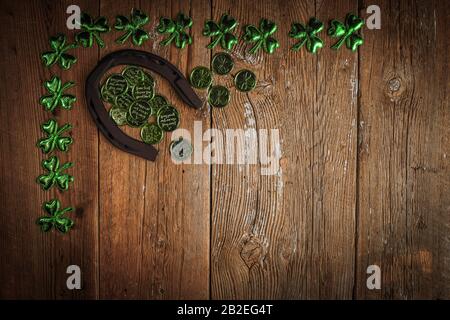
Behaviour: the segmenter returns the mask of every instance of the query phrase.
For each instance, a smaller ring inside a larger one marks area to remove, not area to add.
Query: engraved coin
[[[187,159],[191,156],[193,149],[193,148],[190,142],[182,137],[181,137],[177,140],[175,140],[171,142],[169,149],[173,160],[178,161],[183,161]]]
[[[127,110],[122,108],[116,107],[112,107],[109,112],[110,115],[114,122],[119,126],[125,125],[127,122],[126,118],[127,112]]]
[[[235,85],[238,90],[244,92],[248,92],[255,88],[256,84],[256,77],[254,73],[252,71],[244,69],[244,70],[239,71],[236,75],[234,79]]]
[[[155,85],[155,81],[153,77],[148,73],[144,71],[143,72],[143,79],[142,81],[153,88],[154,90]]]
[[[116,97],[115,100],[114,105],[117,107],[121,108],[126,109],[126,111],[130,108],[131,104],[136,100],[127,92],[123,94]]]
[[[214,72],[220,75],[224,75],[229,73],[233,68],[234,67],[234,63],[232,58],[229,54],[224,52],[219,52],[221,53],[218,53],[213,57],[211,65]]]
[[[107,90],[106,85],[105,83],[101,88],[101,97],[103,101],[110,103],[114,103],[115,99],[114,95],[113,95]]]
[[[169,104],[169,103],[165,97],[161,95],[155,95],[149,102],[150,106],[151,105],[153,112],[153,114],[156,114],[162,107],[170,105]]]
[[[108,92],[114,96],[117,96],[126,92],[128,88],[128,84],[125,78],[120,74],[112,74],[112,75],[108,77],[107,82],[106,80],[105,88]]]
[[[147,122],[147,119],[143,120],[137,120],[131,116],[130,111],[126,112],[126,123],[131,127],[136,127],[134,128],[141,127]]]
[[[148,102],[141,100],[136,100],[138,101],[133,102],[130,107],[128,112],[133,119],[135,119],[137,123],[142,123],[147,121],[149,117],[152,113],[152,109]]]
[[[131,86],[135,86],[138,83],[144,80],[144,72],[140,67],[134,66],[127,66],[122,72],[122,74]]]
[[[214,107],[225,107],[229,102],[230,98],[230,94],[229,90],[225,87],[220,85],[217,85],[210,88],[208,95],[208,102]]]
[[[191,71],[190,78],[190,82],[193,87],[200,89],[205,89],[209,87],[211,85],[212,81],[212,75],[211,71],[207,68],[203,66],[198,66]]]
[[[150,100],[152,99],[154,95],[154,91],[153,86],[142,81],[140,82],[139,82],[133,87],[132,92],[133,97],[137,100]]]
[[[170,131],[177,129],[180,121],[179,113],[178,112],[174,107],[170,106],[165,106],[158,111],[157,116],[157,123],[162,130],[167,132]]]
[[[141,132],[141,138],[145,143],[150,144],[156,144],[160,142],[163,138],[164,134],[161,128],[155,123],[147,123],[142,127]]]

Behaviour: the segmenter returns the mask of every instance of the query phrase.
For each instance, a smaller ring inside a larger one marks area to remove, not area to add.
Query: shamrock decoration
[[[324,27],[323,23],[314,17],[311,18],[306,26],[300,23],[293,23],[290,31],[288,35],[292,38],[300,41],[295,44],[292,48],[293,51],[298,51],[306,42],[306,47],[308,51],[314,54],[316,53],[318,49],[323,47],[323,42],[316,34],[322,31],[323,27]]]
[[[60,78],[54,75],[51,80],[45,82],[44,85],[47,90],[50,94],[42,96],[39,101],[42,106],[48,111],[52,112],[59,106],[67,110],[72,108],[72,104],[76,101],[76,97],[72,95],[68,94],[64,94],[64,91],[74,86],[74,82],[67,82],[63,85]]]
[[[148,23],[149,19],[147,15],[141,11],[137,9],[132,9],[130,19],[124,16],[120,15],[116,17],[114,28],[121,31],[127,31],[115,41],[120,44],[122,44],[131,36],[133,44],[137,46],[141,46],[144,42],[149,39],[148,33],[141,28]]]
[[[36,222],[41,228],[42,231],[46,232],[50,231],[52,227],[63,233],[67,233],[71,229],[74,224],[73,220],[63,216],[67,212],[73,211],[73,207],[68,207],[64,209],[60,209],[61,205],[59,200],[54,199],[44,203],[42,207],[44,211],[49,215],[47,216],[43,216],[39,218]]]
[[[342,45],[345,42],[348,49],[355,51],[358,46],[362,45],[364,41],[360,35],[356,32],[364,25],[364,20],[353,14],[347,14],[345,21],[345,25],[337,20],[333,20],[330,22],[330,26],[328,30],[328,35],[337,38],[341,38],[330,48],[335,49],[339,49]]]
[[[193,23],[192,19],[182,13],[178,13],[178,14],[175,20],[169,19],[171,18],[161,17],[157,30],[157,31],[162,34],[166,33],[170,35],[160,43],[165,46],[170,44],[171,42],[175,40],[175,46],[178,48],[183,49],[186,45],[190,45],[192,42],[192,37],[184,30],[191,27]]]
[[[66,70],[70,68],[76,61],[77,63],[77,58],[65,52],[66,51],[77,47],[76,43],[66,45],[66,36],[62,34],[59,34],[50,38],[50,46],[53,51],[48,51],[41,54],[41,58],[47,68],[57,63],[62,68]]]
[[[100,36],[100,33],[105,33],[111,30],[107,23],[107,19],[104,17],[98,17],[97,19],[93,20],[89,14],[83,13],[82,12],[80,22],[80,27],[82,31],[76,34],[75,37],[77,43],[84,47],[93,47],[93,40],[95,39],[99,47],[103,48],[105,44],[104,43]]]
[[[61,191],[66,191],[69,187],[69,183],[73,182],[74,178],[70,175],[63,172],[74,165],[72,164],[74,163],[68,162],[60,166],[60,160],[55,156],[53,156],[48,159],[42,161],[42,167],[48,171],[48,174],[40,175],[37,179],[37,181],[45,191],[49,190],[56,183],[58,187]]]
[[[277,29],[277,25],[273,22],[263,18],[260,22],[260,28],[250,25],[245,26],[243,40],[250,43],[254,42],[256,43],[249,51],[249,53],[254,54],[262,47],[266,53],[272,54],[279,45],[276,39],[270,36],[275,33]]]
[[[54,151],[55,147],[59,150],[65,152],[68,150],[69,145],[73,143],[73,139],[70,137],[62,137],[61,134],[66,131],[72,129],[72,127],[70,124],[66,124],[58,129],[58,124],[56,120],[52,119],[41,125],[42,131],[46,133],[48,137],[42,138],[38,141],[37,146],[46,154],[50,153],[50,152]]]
[[[233,34],[233,30],[237,27],[238,23],[235,19],[227,14],[223,14],[220,19],[219,24],[211,20],[206,21],[204,26],[203,33],[204,36],[211,37],[212,39],[211,43],[206,48],[211,49],[220,43],[222,48],[225,50],[231,50],[238,41],[237,37]]]

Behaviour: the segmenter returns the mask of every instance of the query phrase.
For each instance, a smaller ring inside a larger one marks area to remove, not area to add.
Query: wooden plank
[[[103,136],[99,134],[99,174],[100,178],[99,191],[99,227],[100,237],[99,241],[100,255],[99,268],[100,286],[99,290],[100,298],[126,298],[131,299],[139,297],[139,283],[141,246],[142,222],[144,211],[144,203],[146,182],[145,178],[146,160],[131,155],[123,152],[111,145]],[[129,16],[132,8],[139,8],[139,1],[116,1],[113,6],[107,1],[100,1],[100,14],[107,17],[110,24],[114,26],[115,16],[119,14]],[[122,34],[114,29],[104,37],[107,47],[100,52],[101,56],[117,50],[133,47],[129,41],[121,45],[115,43],[115,40]],[[125,132],[130,134],[131,128]]]
[[[314,136],[313,173],[313,233],[310,240],[313,244],[311,261],[314,273],[311,277],[315,280],[311,287],[318,289],[316,298],[351,298],[354,274],[355,234],[356,167],[357,117],[358,73],[358,61],[357,54],[352,52],[343,46],[337,52],[329,47],[336,41],[327,36],[325,49],[318,55],[317,74],[317,98],[314,110],[314,118],[313,131]],[[316,1],[316,11],[318,18],[324,21],[335,19],[343,20],[348,12],[357,12],[357,1],[330,2],[326,1]]]
[[[101,268],[100,272],[104,285],[101,291],[101,297],[144,298],[208,298],[209,266],[209,175],[207,166],[192,165],[180,166],[172,163],[168,149],[170,141],[170,133],[157,147],[160,153],[155,164],[131,156],[115,149],[101,138],[100,144],[101,184],[101,225],[109,226],[102,232],[101,251]],[[152,39],[141,48],[162,55],[179,67],[184,72],[193,65],[210,60],[203,40],[197,38],[193,46],[182,51],[173,47],[160,47],[158,41],[162,38],[154,32],[160,16],[174,16],[180,11],[194,15],[197,21],[206,20],[210,11],[208,5],[200,2],[181,6],[176,3],[169,5],[165,2],[139,3],[123,2],[119,9],[102,3],[102,14],[125,12],[132,7],[140,8],[152,18],[149,27]],[[157,90],[168,98],[182,114],[182,127],[192,129],[194,120],[202,120],[202,114],[187,108],[168,83],[156,74]],[[198,33],[201,27],[198,23],[194,28]],[[135,129],[126,132],[137,136]],[[115,50],[120,47],[113,45],[110,50]],[[114,278],[114,282],[105,280]],[[206,128],[208,122],[204,121]],[[188,56],[191,60],[188,64]]]
[[[365,32],[367,45],[361,49],[361,98],[359,152],[360,166],[358,244],[357,297],[394,299],[449,298],[449,225],[448,221],[450,197],[448,193],[450,172],[448,156],[450,148],[449,136],[448,79],[448,40],[444,32],[448,15],[448,5],[438,1],[427,3],[404,1],[393,3],[384,0],[380,5],[382,12],[382,30]],[[365,285],[366,267],[372,264],[380,265],[382,274],[381,290],[368,291]]]
[[[232,101],[225,109],[212,109],[212,127],[219,129],[225,137],[227,129],[279,129],[283,145],[288,144],[286,154],[281,146],[272,153],[283,153],[280,168],[272,175],[262,175],[260,170],[268,166],[260,164],[238,165],[225,164],[213,165],[211,276],[212,299],[291,298],[300,296],[301,288],[306,285],[300,279],[300,272],[305,266],[304,252],[297,256],[297,247],[303,234],[298,234],[306,228],[301,219],[311,213],[311,204],[307,194],[311,187],[308,171],[310,164],[308,154],[302,154],[303,163],[299,164],[299,153],[312,147],[312,135],[305,128],[291,127],[294,122],[307,121],[308,117],[312,117],[312,104],[310,113],[301,114],[298,104],[311,98],[307,93],[298,97],[302,83],[294,80],[298,72],[302,75],[311,70],[313,62],[307,64],[305,71],[300,70],[300,64],[290,65],[296,58],[301,59],[302,54],[289,53],[289,41],[286,36],[291,25],[281,21],[306,17],[313,11],[313,4],[297,3],[296,11],[291,11],[281,2],[266,1],[257,3],[225,1],[213,1],[213,16],[216,21],[224,12],[228,12],[240,22],[240,27],[246,24],[259,24],[260,18],[266,17],[275,21],[279,27],[276,37],[282,46],[272,56],[261,52],[255,55],[249,55],[244,52],[250,48],[241,44],[232,53],[237,63],[234,73],[243,68],[251,69],[257,76],[259,85],[252,93],[244,94],[231,87]],[[283,202],[300,189],[306,189],[305,196],[294,203],[289,203],[284,213]],[[297,138],[305,143],[300,146],[293,143]],[[223,83],[232,84],[232,79],[223,79]],[[261,137],[258,132],[258,144],[261,149]],[[296,175],[285,178],[283,172]],[[306,179],[296,186],[297,179]],[[289,185],[285,191],[284,182]]]
[[[142,227],[140,290],[140,297],[154,299],[207,299],[209,295],[209,227],[210,213],[209,166],[201,164],[176,164],[172,162],[169,149],[172,134],[168,134],[158,146],[160,153],[155,163],[148,163],[146,171],[145,206]],[[166,48],[159,43],[165,36],[154,33],[152,42],[143,47],[169,60],[187,75],[192,68],[198,65],[209,65],[210,51],[206,48],[207,39],[203,37],[194,37],[192,45],[181,50],[172,45]],[[175,17],[179,11],[191,16],[194,22],[190,34],[200,35],[203,27],[202,22],[210,18],[210,8],[208,2],[197,0],[189,2],[177,2],[157,1],[142,3],[142,9],[152,15],[151,29],[155,29],[161,16]],[[198,121],[205,131],[209,126],[209,118],[207,110],[195,110],[188,107],[180,98],[166,80],[157,76],[157,91],[166,96],[171,103],[177,108],[181,116],[180,128],[188,130],[192,136],[191,140],[194,144],[194,121]]]
[[[49,70],[42,66],[40,54],[49,49],[48,40],[50,36],[60,32],[67,34],[69,41],[73,41],[73,35],[66,28],[66,9],[70,2],[63,2],[56,5],[52,2],[29,3],[17,1],[2,4],[2,18],[7,38],[1,50],[5,58],[2,62],[2,82],[16,87],[1,86],[1,120],[2,124],[1,147],[2,152],[1,167],[1,192],[2,221],[1,242],[2,262],[0,271],[2,284],[0,296],[10,298],[95,298],[97,291],[96,239],[97,235],[97,192],[86,191],[85,186],[97,186],[97,146],[91,142],[97,140],[97,130],[89,124],[88,114],[84,106],[84,95],[83,82],[78,81],[96,63],[97,49],[73,51],[79,61],[68,71],[64,71],[55,66]],[[76,80],[77,86],[70,91],[75,94],[78,100],[72,111],[56,111],[56,118],[61,123],[71,122],[74,126],[72,133],[75,142],[67,154],[56,153],[62,161],[73,161],[76,165],[69,171],[75,176],[75,183],[63,194],[54,190],[45,193],[34,181],[42,171],[40,161],[46,158],[34,144],[42,135],[39,125],[51,117],[37,102],[44,92],[43,83],[54,74],[59,75],[63,81]],[[76,212],[69,215],[75,222],[75,227],[67,236],[54,232],[43,234],[35,224],[36,219],[44,214],[41,208],[43,202],[55,197],[61,199],[62,205],[77,207]],[[73,264],[80,266],[82,273],[83,289],[71,291],[66,288],[66,267]],[[83,7],[95,13],[97,7],[94,0]],[[16,124],[27,124],[18,128]]]

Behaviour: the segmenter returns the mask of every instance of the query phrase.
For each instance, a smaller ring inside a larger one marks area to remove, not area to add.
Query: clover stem
[[[72,129],[72,125],[68,124],[65,124],[64,126],[59,129],[56,133],[56,135],[59,135],[68,130]]]
[[[249,51],[250,54],[254,54],[255,53],[259,50],[262,45],[264,40],[262,39],[260,39]]]
[[[170,36],[165,39],[161,41],[161,44],[165,46],[169,44],[174,40],[177,35],[177,32],[172,32]]]
[[[215,37],[207,47],[209,49],[211,49],[215,47],[220,41],[223,36],[222,34],[219,35]]]
[[[104,46],[105,46],[103,41],[100,37],[95,31],[93,34],[93,35],[96,40],[98,45],[99,45],[100,48],[104,48]]]
[[[307,39],[305,36],[304,38],[295,44],[292,48],[293,51],[297,51],[301,49],[300,48],[304,45],[307,40]]]
[[[129,38],[132,33],[132,30],[129,30],[121,36],[117,39],[116,38],[116,43],[122,44]]]
[[[345,34],[339,39],[339,41],[334,44],[331,48],[334,49],[339,49],[345,41],[353,32],[351,29],[349,30],[347,30]]]

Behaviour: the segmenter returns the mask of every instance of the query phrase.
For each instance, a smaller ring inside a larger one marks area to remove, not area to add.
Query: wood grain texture
[[[128,15],[133,7],[141,9],[150,16],[150,39],[141,49],[164,56],[187,75],[197,65],[209,66],[214,52],[205,48],[211,39],[201,36],[204,21],[229,13],[240,21],[239,32],[246,23],[257,24],[263,16],[277,22],[280,47],[273,55],[245,53],[250,48],[241,42],[231,53],[236,64],[233,74],[244,67],[256,72],[258,87],[247,95],[234,89],[233,76],[214,76],[214,82],[230,87],[232,98],[226,109],[209,108],[206,102],[201,110],[189,109],[165,80],[155,74],[158,90],[181,111],[181,126],[193,135],[195,126],[201,126],[201,137],[191,138],[199,158],[209,154],[208,145],[222,134],[226,153],[213,150],[213,156],[230,156],[231,146],[255,144],[257,153],[264,151],[264,131],[256,131],[256,140],[227,140],[227,129],[256,130],[277,128],[281,143],[278,149],[271,142],[265,156],[280,155],[280,167],[271,175],[260,174],[268,166],[261,161],[251,164],[215,164],[173,164],[169,155],[170,133],[157,147],[161,153],[154,164],[115,149],[98,131],[85,105],[84,80],[100,58],[108,53],[133,46],[113,43],[120,33],[113,30],[104,37],[107,48],[74,49],[78,62],[68,71],[41,66],[40,54],[48,49],[48,37],[63,31],[72,42],[75,31],[66,30],[68,0],[0,2],[0,20],[4,28],[1,50],[0,101],[0,298],[41,299],[313,299],[320,298],[343,299],[450,299],[450,111],[448,97],[448,24],[449,4],[444,1],[377,1],[381,9],[381,30],[363,29],[364,44],[356,54],[343,47],[337,52],[329,48],[335,41],[322,32],[324,46],[317,55],[289,50],[295,41],[287,37],[292,21],[305,22],[314,15],[327,25],[332,18],[343,20],[349,11],[364,17],[370,1],[344,0],[273,1],[205,0],[177,1],[112,0],[79,1],[78,5],[93,16],[104,15],[112,26],[117,14]],[[43,172],[40,163],[46,157],[34,146],[42,134],[38,126],[51,116],[37,103],[44,90],[42,83],[55,74],[78,83],[71,91],[79,98],[72,111],[56,111],[58,122],[72,122],[74,143],[67,154],[57,153],[61,160],[76,163],[70,170],[76,179],[68,192],[42,191],[34,179]],[[174,17],[181,11],[193,17],[193,44],[183,50],[159,45],[163,37],[154,31],[160,16]],[[43,213],[40,205],[53,197],[78,209],[70,214],[76,224],[70,234],[42,233],[34,223]],[[82,291],[66,289],[66,268],[73,263],[82,269]],[[366,289],[367,267],[373,263],[382,267],[381,291]],[[125,128],[126,133],[138,138],[138,129]],[[197,91],[205,102],[207,91]],[[239,156],[252,157],[247,149]],[[215,129],[212,139],[205,130]]]
[[[281,155],[280,168],[272,175],[262,175],[263,170],[267,165],[258,164],[241,166],[223,165],[213,167],[213,200],[212,265],[212,298],[291,298],[301,296],[299,288],[306,288],[299,278],[305,266],[305,252],[298,247],[299,239],[304,236],[302,218],[310,215],[311,203],[307,198],[312,189],[309,180],[311,163],[307,150],[312,146],[311,134],[307,132],[308,117],[312,117],[312,105],[308,103],[303,109],[299,100],[307,101],[314,90],[300,93],[297,72],[304,75],[304,79],[310,83],[307,77],[309,62],[305,70],[298,68],[299,64],[293,64],[295,54],[289,51],[290,41],[285,37],[291,25],[281,24],[276,36],[282,47],[272,56],[259,52],[254,56],[242,54],[242,50],[249,50],[248,46],[238,47],[234,55],[238,62],[238,68],[249,68],[257,74],[258,86],[255,91],[245,95],[232,89],[233,98],[228,110],[213,110],[213,125],[224,132],[228,128],[256,129],[259,147],[256,153],[267,152],[261,149],[260,129],[279,129],[282,146],[288,145],[286,152]],[[259,25],[259,17],[268,17],[276,21],[292,18],[301,18],[314,10],[314,4],[296,3],[291,8],[299,8],[298,12],[290,10],[280,2],[268,2],[255,7],[250,3],[220,1],[214,4],[214,15],[217,20],[223,12],[228,12],[244,25],[248,23]],[[298,196],[299,187],[302,191],[301,200],[293,196],[294,203],[283,201],[294,193]],[[297,280],[295,287],[286,285]],[[311,112],[304,112],[310,106]],[[297,186],[298,179],[303,179]]]
[[[68,4],[62,3],[56,5],[52,3],[22,2],[7,3],[2,2],[2,19],[5,23],[6,45],[1,47],[5,58],[2,62],[2,91],[1,104],[2,140],[1,144],[2,154],[1,194],[2,220],[2,242],[1,297],[13,298],[95,298],[97,284],[96,267],[97,203],[97,193],[91,193],[82,186],[97,186],[97,151],[92,142],[96,140],[97,132],[88,122],[88,117],[83,108],[83,88],[82,75],[95,64],[97,57],[96,52],[76,51],[78,68],[65,72],[55,66],[47,70],[40,60],[40,54],[49,48],[48,37],[56,34],[65,24],[65,16],[58,13],[64,12]],[[40,130],[40,125],[52,116],[38,104],[40,96],[46,93],[42,84],[53,75],[59,75],[63,81],[75,81],[78,85],[70,91],[79,98],[72,111],[59,110],[54,114],[59,123],[71,122],[74,126],[72,134],[75,141],[68,154],[57,154],[63,162],[71,160],[76,164],[70,171],[76,178],[70,190],[63,193],[53,190],[43,192],[35,181],[36,177],[43,172],[39,162],[46,158],[35,145],[37,141],[43,134]],[[67,236],[58,233],[43,234],[35,224],[36,219],[45,214],[41,208],[43,202],[58,197],[64,206],[74,206],[78,209],[69,216],[76,222],[73,231]],[[84,271],[84,287],[82,291],[69,291],[66,287],[66,267],[72,264],[79,265]],[[95,9],[95,2],[91,2],[87,9]],[[69,42],[74,38],[69,34]]]
[[[142,263],[143,272],[140,281],[141,297],[155,299],[207,299],[209,295],[209,222],[210,212],[209,166],[200,164],[176,164],[172,162],[169,151],[172,134],[167,134],[163,142],[159,144],[160,153],[155,163],[147,164],[145,199],[145,213],[143,222]],[[210,50],[206,49],[207,38],[195,38],[193,44],[181,50],[172,45],[164,47],[158,43],[164,38],[158,34],[154,34],[154,40],[145,49],[155,52],[173,63],[186,75],[195,66],[208,64],[210,57]],[[186,13],[195,21],[204,21],[210,18],[210,7],[207,1],[171,1],[154,1],[140,4],[144,11],[149,12],[155,17],[151,27],[155,29],[161,16],[175,18],[180,11]],[[166,80],[158,76],[158,90],[179,110],[181,117],[180,127],[192,133],[191,142],[196,143],[193,139],[194,122],[198,121],[205,129],[209,127],[208,111],[189,108],[180,98]],[[190,31],[191,35],[201,33],[202,27],[201,23],[195,23]]]
[[[411,299],[449,298],[448,276],[449,264],[449,206],[448,191],[450,178],[448,154],[449,150],[449,132],[448,75],[441,70],[448,70],[448,44],[438,30],[444,27],[448,14],[448,6],[441,2],[425,3],[413,1],[402,1],[394,3],[385,1],[380,4],[383,13],[382,32],[366,30],[365,35],[367,45],[360,50],[361,62],[361,103],[359,125],[359,182],[358,267],[357,278],[360,283],[367,277],[365,268],[372,264],[380,265],[382,272],[382,291],[368,291],[362,286],[357,286],[356,297],[361,298]]]
[[[318,55],[317,70],[317,96],[314,111],[313,132],[314,136],[313,157],[313,208],[312,263],[315,267],[313,278],[316,282],[312,286],[318,290],[316,298],[351,298],[354,279],[356,192],[356,158],[358,74],[358,62],[357,55],[344,47],[336,51],[329,48],[336,40],[326,36],[326,48]],[[335,18],[343,22],[348,12],[357,12],[357,1],[316,1],[316,16],[326,22]]]

